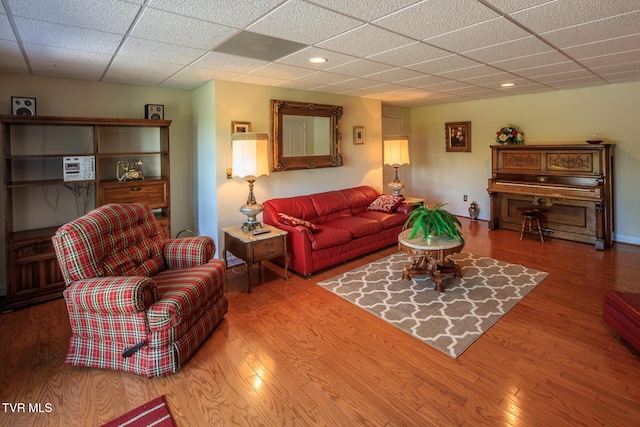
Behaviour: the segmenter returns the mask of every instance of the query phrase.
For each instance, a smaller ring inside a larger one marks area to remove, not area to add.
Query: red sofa
[[[626,292],[610,291],[605,296],[603,311],[603,316],[604,320],[619,336],[630,344],[635,349],[640,352],[640,294]]]
[[[264,203],[263,219],[266,223],[287,231],[287,248],[290,260],[289,268],[305,276],[345,261],[397,243],[397,238],[412,207],[402,203],[390,212],[369,209],[370,205],[390,196],[384,196],[378,199],[381,194],[370,186],[362,186],[354,188],[285,198],[270,199]],[[285,214],[299,221],[284,220],[281,214]]]

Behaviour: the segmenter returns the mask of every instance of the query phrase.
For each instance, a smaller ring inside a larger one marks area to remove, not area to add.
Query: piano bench
[[[627,342],[638,351],[640,351],[640,294],[624,292],[610,291],[605,295],[603,311],[603,319],[618,335],[621,338]]]
[[[536,231],[542,243],[544,243],[544,240],[540,223],[539,219],[540,217],[540,212],[537,210],[529,210],[521,212],[522,221],[520,229],[520,240],[522,240],[525,230],[530,234],[534,234],[534,230]],[[535,228],[532,226],[535,220]]]

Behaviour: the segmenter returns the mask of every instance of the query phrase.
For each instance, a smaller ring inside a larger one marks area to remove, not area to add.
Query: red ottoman
[[[605,295],[603,314],[603,319],[622,338],[638,351],[640,351],[640,294],[611,291]]]

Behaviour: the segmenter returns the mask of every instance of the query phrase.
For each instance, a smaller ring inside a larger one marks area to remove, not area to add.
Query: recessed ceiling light
[[[309,62],[316,64],[319,64],[327,62],[327,58],[321,57],[312,57],[314,58],[309,58]]]
[[[511,87],[515,86],[515,83],[504,83],[500,85],[502,86],[500,87],[506,87],[504,88]]]

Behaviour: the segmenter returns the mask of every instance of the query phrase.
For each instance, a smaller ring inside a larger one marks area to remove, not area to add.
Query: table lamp
[[[253,191],[254,183],[257,177],[264,175],[268,176],[270,172],[268,161],[268,135],[265,133],[232,133],[232,153],[233,159],[232,168],[234,176],[246,179],[249,184],[249,193],[246,204],[240,207],[240,212],[248,217],[242,226],[243,230],[251,231],[258,227],[262,228],[262,224],[255,217],[265,209],[262,204],[257,203]]]
[[[393,195],[398,196],[402,196],[401,192],[404,187],[404,183],[399,180],[398,173],[399,165],[410,164],[408,144],[408,136],[395,135],[383,136],[384,153],[383,160],[385,164],[393,166],[395,170],[395,179],[387,185],[393,190]]]

